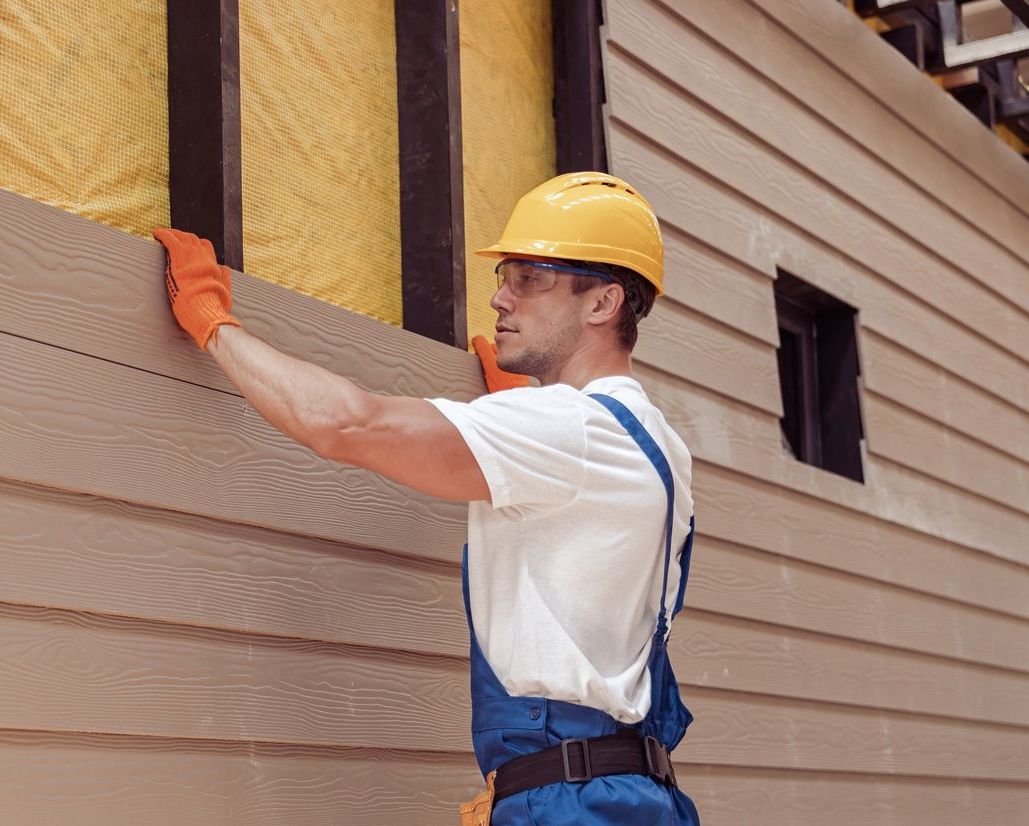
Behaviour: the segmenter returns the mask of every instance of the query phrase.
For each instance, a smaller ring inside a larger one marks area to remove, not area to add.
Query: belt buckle
[[[576,783],[587,782],[592,779],[588,742],[584,739],[566,739],[561,742],[561,747],[564,766],[565,781]],[[573,776],[571,770],[568,747],[573,744],[581,744],[585,774],[580,776],[576,775]]]
[[[674,769],[669,752],[655,736],[645,736],[644,741],[644,751],[646,758],[648,773],[651,777],[661,783],[668,785],[676,785]]]

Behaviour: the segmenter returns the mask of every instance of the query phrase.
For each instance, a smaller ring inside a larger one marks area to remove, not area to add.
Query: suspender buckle
[[[677,785],[673,766],[670,755],[666,747],[656,738],[652,736],[646,736],[643,742],[648,772],[653,779],[665,785]]]
[[[578,783],[591,781],[592,777],[592,773],[589,754],[589,746],[587,740],[583,739],[566,739],[561,742],[561,747],[564,766],[565,781]],[[572,773],[569,753],[569,745],[578,744],[581,748],[584,773],[580,775],[575,775]]]

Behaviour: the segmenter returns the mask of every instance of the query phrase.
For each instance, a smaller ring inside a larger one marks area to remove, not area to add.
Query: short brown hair
[[[629,352],[633,350],[638,338],[638,323],[651,312],[657,293],[656,288],[648,281],[631,269],[617,265],[590,262],[570,261],[570,265],[605,273],[610,276],[623,287],[625,298],[617,326],[618,343],[621,348]],[[571,288],[573,294],[580,294],[597,285],[598,279],[588,276],[573,276]]]

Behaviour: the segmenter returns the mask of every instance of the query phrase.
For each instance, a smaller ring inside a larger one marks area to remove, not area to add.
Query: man
[[[471,503],[463,576],[471,643],[472,740],[488,790],[462,808],[463,823],[513,824],[698,824],[696,809],[676,785],[668,752],[677,745],[692,718],[681,702],[665,649],[669,622],[682,603],[692,540],[691,462],[688,450],[630,373],[637,326],[662,290],[664,246],[651,206],[628,183],[609,175],[591,172],[557,176],[520,199],[498,244],[478,252],[497,259],[498,288],[490,303],[498,313],[496,349],[476,341],[492,393],[470,403],[385,396],[365,391],[346,379],[280,353],[244,331],[232,315],[228,269],[217,266],[209,243],[175,230],[154,230],[169,253],[168,291],[177,320],[214,358],[257,411],[281,431],[327,458],[369,469],[430,495]],[[541,387],[529,387],[525,375],[537,378]]]

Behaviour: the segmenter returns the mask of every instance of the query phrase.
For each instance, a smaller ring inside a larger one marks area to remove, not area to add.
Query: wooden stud
[[[171,222],[174,227],[190,231],[210,240],[219,259],[234,269],[243,270],[238,11],[238,0],[168,0],[167,34],[168,48],[169,168]]]
[[[557,153],[556,169],[559,173],[590,170],[608,171],[606,144],[604,132],[602,106],[605,101],[599,30],[602,20],[599,0],[555,0],[552,5],[554,80],[554,109]]]
[[[457,0],[416,3],[395,0],[400,167],[401,256],[403,279],[403,328],[462,349],[467,349],[467,330],[463,211],[463,185],[458,8]]]

